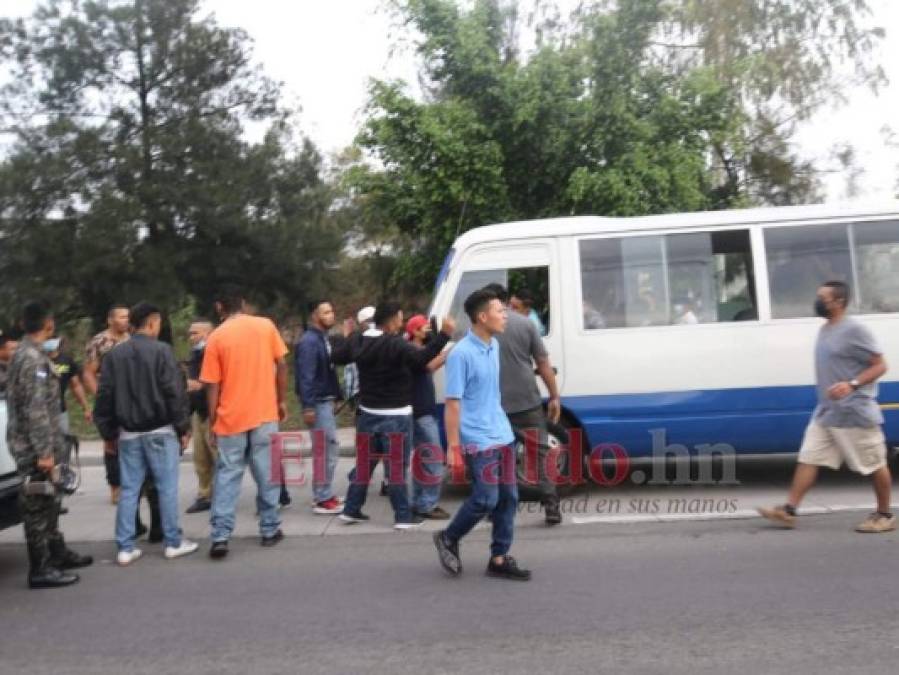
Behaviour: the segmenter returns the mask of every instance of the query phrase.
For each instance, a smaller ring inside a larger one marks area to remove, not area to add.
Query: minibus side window
[[[899,312],[899,220],[873,223],[857,223],[852,226],[859,289],[855,293],[858,303],[858,310],[863,313],[888,313]]]
[[[772,316],[776,319],[808,317],[815,316],[813,307],[817,289],[824,282],[834,280],[843,281],[852,285],[852,270],[848,227],[845,223],[791,227],[770,228],[765,230],[765,241],[771,296]]]
[[[725,230],[725,231],[670,235],[666,237],[670,301],[670,323],[679,325],[754,320],[758,319],[750,235],[748,230]]]
[[[754,320],[758,319],[753,262],[749,230],[730,230],[726,231],[584,240],[580,242],[583,324],[585,329],[640,327]]]
[[[588,329],[617,328],[656,325],[667,323],[667,293],[663,259],[662,237],[605,238],[580,241],[582,297],[582,312],[584,327]]]
[[[451,304],[450,314],[457,321],[456,339],[463,337],[470,327],[470,322],[464,311],[464,302],[471,293],[491,283],[499,283],[509,291],[515,306],[535,323],[542,335],[546,335],[550,326],[549,283],[549,268],[545,266],[532,267],[467,271],[463,273]]]

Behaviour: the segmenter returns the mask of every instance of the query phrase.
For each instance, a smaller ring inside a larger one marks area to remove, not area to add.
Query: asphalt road
[[[4,673],[153,673],[537,673],[896,673],[899,669],[899,534],[859,535],[850,530],[861,514],[841,513],[803,518],[797,531],[773,530],[761,521],[735,521],[567,526],[554,530],[523,528],[513,553],[535,572],[530,584],[485,578],[486,532],[476,532],[463,543],[464,575],[456,580],[442,575],[427,532],[331,537],[291,537],[274,549],[262,549],[254,538],[234,540],[230,559],[214,564],[203,552],[179,561],[164,561],[159,549],[145,545],[146,556],[129,569],[109,563],[114,547],[105,542],[82,545],[105,560],[84,571],[80,585],[59,591],[25,590],[23,545],[0,545],[0,664]]]

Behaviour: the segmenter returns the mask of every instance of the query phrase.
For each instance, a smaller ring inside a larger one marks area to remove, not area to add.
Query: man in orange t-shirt
[[[256,484],[262,546],[274,546],[283,538],[278,511],[280,485],[271,483],[271,436],[278,431],[278,423],[286,418],[287,367],[285,357],[288,351],[275,325],[268,319],[246,314],[243,296],[237,289],[228,288],[217,294],[214,306],[223,323],[208,337],[200,378],[207,388],[209,425],[218,449],[218,456],[212,502],[210,558],[221,559],[228,554],[228,541],[234,528],[236,508],[244,473],[248,463]]]

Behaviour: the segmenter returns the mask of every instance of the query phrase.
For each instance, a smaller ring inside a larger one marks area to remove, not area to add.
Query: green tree
[[[89,314],[99,322],[111,301],[149,297],[169,307],[181,307],[191,294],[205,310],[215,286],[225,279],[241,283],[267,303],[301,301],[323,267],[338,254],[342,238],[330,219],[332,191],[322,178],[322,158],[308,140],[293,141],[288,112],[279,106],[279,86],[264,76],[251,60],[251,43],[244,31],[219,27],[212,18],[198,18],[199,0],[48,0],[28,19],[0,23],[0,47],[13,76],[1,95],[3,127],[15,135],[11,153],[0,168],[0,235],[7,244],[0,255],[0,272],[7,283],[5,302],[36,292],[49,296],[69,315]],[[269,132],[261,143],[248,143],[243,132],[246,121],[269,126]]]
[[[626,0],[584,3],[566,22],[551,2],[521,3],[514,0],[394,0],[398,19],[412,30],[421,66],[422,99],[417,101],[403,82],[372,82],[366,121],[356,141],[372,161],[355,167],[348,176],[357,197],[408,238],[399,254],[398,276],[431,279],[452,239],[464,230],[491,222],[577,214],[628,215],[814,200],[819,195],[815,167],[792,154],[789,143],[795,121],[805,119],[842,87],[837,61],[849,60],[861,80],[876,86],[881,74],[866,59],[880,32],[862,26],[868,9],[865,2],[786,0]],[[527,29],[535,38],[531,51],[521,49]]]

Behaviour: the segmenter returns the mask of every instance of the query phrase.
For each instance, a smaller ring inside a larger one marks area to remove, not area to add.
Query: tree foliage
[[[320,271],[336,258],[342,237],[330,218],[332,191],[323,178],[322,158],[309,140],[294,141],[288,112],[279,106],[279,87],[251,63],[251,41],[242,30],[220,28],[212,18],[198,18],[199,0],[49,0],[28,19],[1,23],[0,46],[13,75],[2,96],[3,127],[15,136],[10,155],[0,168],[0,234],[4,243],[0,258],[6,302],[36,293],[51,297],[65,315],[89,314],[99,322],[110,302],[148,297],[169,307],[180,307],[189,294],[206,308],[215,287],[224,280],[240,282],[267,304],[288,298],[296,301],[313,291]],[[270,128],[261,143],[247,142],[243,128],[248,120]]]
[[[819,198],[815,167],[795,156],[789,143],[795,121],[806,118],[844,86],[837,63],[848,59],[857,78],[875,86],[883,76],[866,58],[881,32],[863,26],[868,7],[863,0],[627,0],[585,3],[566,21],[550,2],[539,2],[529,15],[516,0],[394,0],[393,7],[413,38],[421,64],[420,97],[405,82],[372,82],[366,121],[357,141],[373,161],[348,175],[358,197],[409,238],[398,274],[432,278],[447,247],[462,230],[493,222],[577,214],[628,215],[734,207],[751,203],[782,204]],[[522,49],[526,29],[534,38],[534,47]]]

